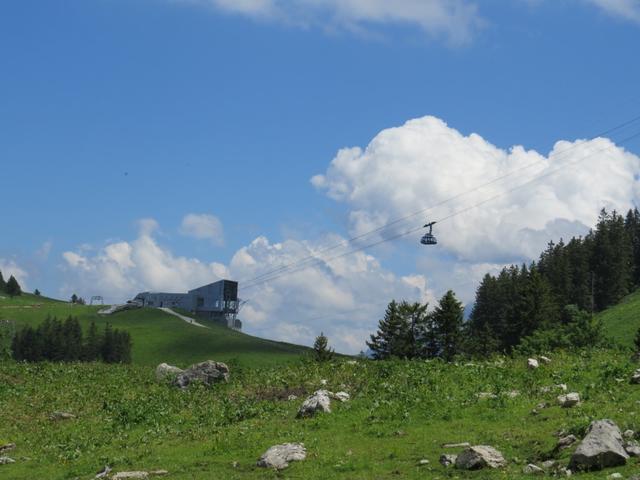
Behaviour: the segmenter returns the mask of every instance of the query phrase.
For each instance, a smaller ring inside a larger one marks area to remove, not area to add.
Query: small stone
[[[536,409],[541,410],[547,408],[548,408],[548,404],[546,402],[542,402],[536,405]]]
[[[0,456],[0,465],[4,465],[8,464],[15,463],[15,460],[9,457],[5,456]]]
[[[160,469],[158,470],[154,470],[149,472],[149,475],[152,476],[164,476],[169,474],[170,473],[166,470],[164,469]]]
[[[571,434],[566,436],[559,439],[557,444],[556,449],[561,450],[562,450],[569,447],[573,444],[578,440],[575,436]]]
[[[562,408],[570,408],[580,403],[580,398],[579,393],[573,392],[565,395],[561,395],[557,397],[558,402]]]
[[[484,445],[479,445],[467,448],[461,453],[458,456],[455,463],[456,468],[466,470],[474,470],[486,467],[493,468],[497,468],[506,466],[506,461],[501,453],[493,447]]]
[[[144,471],[127,471],[123,472],[119,472],[114,475],[110,478],[113,480],[146,480],[149,476],[148,472]]]
[[[510,398],[515,398],[519,396],[520,394],[517,390],[513,390],[506,393],[506,396]]]
[[[319,390],[305,400],[299,409],[297,416],[299,418],[314,416],[318,412],[331,413],[329,392],[325,390]]]
[[[624,448],[627,454],[632,457],[640,457],[640,447],[636,444],[631,444],[627,443]]]
[[[497,395],[493,394],[495,393],[485,392],[481,392],[476,394],[477,398],[482,399],[493,399],[497,398]]]
[[[422,459],[418,461],[418,466],[422,466],[427,465],[430,463],[428,459]]]
[[[634,438],[635,434],[635,433],[633,430],[627,429],[622,434],[625,439],[630,440]],[[0,447],[0,451],[2,451],[2,447]]]
[[[55,421],[60,420],[64,420],[75,419],[76,417],[75,415],[67,412],[59,411],[55,411],[49,416],[50,420],[54,420]]]
[[[529,464],[523,468],[523,473],[526,474],[543,474],[545,473],[543,469],[534,464]]]
[[[155,372],[156,380],[161,382],[170,380],[173,381],[179,374],[183,373],[183,370],[177,367],[170,365],[166,363],[160,363],[156,368]]]
[[[631,378],[630,383],[635,384],[640,384],[640,369],[639,369],[635,371]]]
[[[615,473],[609,474],[607,478],[613,480],[621,479],[624,478],[623,475],[617,472]]]
[[[461,442],[459,443],[447,443],[442,445],[442,448],[467,448],[471,446],[469,442]]]
[[[15,443],[8,443],[6,444],[0,445],[0,453],[4,453],[12,450],[16,447]]]
[[[96,474],[94,478],[98,479],[107,477],[108,475],[111,471],[112,470],[110,466],[106,465],[103,470],[102,470]]]
[[[541,464],[543,469],[547,470],[551,469],[556,465],[556,461],[554,460],[548,460],[546,461],[545,461]]]
[[[327,381],[326,379],[322,379],[321,378],[320,383],[322,386],[326,386],[328,382]]]
[[[291,394],[287,397],[288,401],[293,401],[298,399],[297,395]]]
[[[572,476],[572,472],[573,473],[570,469],[566,468],[562,467],[564,468],[559,469],[558,472],[560,475],[568,477]]]
[[[304,448],[304,444],[286,443],[287,444],[276,445],[269,448],[261,457],[257,462],[257,466],[265,468],[272,468],[279,470],[286,468],[291,461],[303,461],[306,457],[306,449]]]
[[[535,369],[539,368],[539,363],[536,359],[530,358],[527,361],[527,367],[530,369]]]
[[[350,397],[350,395],[346,392],[340,391],[342,392],[338,392],[332,395],[332,399],[333,398],[341,402],[344,402],[349,401]]]
[[[451,454],[442,454],[439,459],[439,463],[446,467],[448,467],[455,464],[457,457],[457,455]]]
[[[549,357],[543,356],[539,356],[538,359],[541,363],[548,364],[552,363],[551,362],[551,359]]]

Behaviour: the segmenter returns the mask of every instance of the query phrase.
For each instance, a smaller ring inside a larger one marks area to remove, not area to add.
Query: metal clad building
[[[241,329],[241,322],[236,317],[239,309],[238,292],[238,282],[227,280],[222,280],[191,290],[186,293],[142,292],[135,296],[134,301],[142,304],[142,306],[155,307],[182,308],[200,317],[216,321],[236,330]]]

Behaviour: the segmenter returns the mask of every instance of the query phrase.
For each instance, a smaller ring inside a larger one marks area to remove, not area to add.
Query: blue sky
[[[547,157],[558,141],[585,138],[640,114],[638,46],[640,42],[640,1],[632,0],[411,1],[253,0],[230,2],[223,0],[71,0],[64,2],[21,0],[0,5],[0,169],[5,204],[0,249],[0,270],[16,273],[29,289],[37,288],[52,296],[102,294],[115,301],[140,288],[185,288],[215,275],[249,278],[355,234],[459,192],[455,182],[471,187],[519,165],[527,158]],[[636,203],[637,157],[605,145],[589,160],[597,163],[578,184],[574,173],[526,194],[526,205],[512,198],[489,216],[500,220],[485,233],[481,214],[442,231],[459,243],[426,252],[412,238],[369,251],[350,265],[324,265],[315,273],[335,289],[319,295],[317,277],[275,282],[272,290],[245,293],[250,300],[245,322],[249,331],[267,336],[308,343],[320,329],[344,340],[335,342],[343,351],[356,351],[393,295],[434,300],[450,286],[469,302],[475,277],[506,262],[528,260],[541,242],[551,236],[584,233],[600,204],[623,209]],[[491,159],[506,153],[499,166],[485,163],[481,154],[470,167],[468,154],[455,149],[466,141],[495,150]],[[347,165],[363,164],[362,171],[331,162],[343,148],[373,146],[368,153],[351,153]],[[514,230],[530,236],[531,248],[521,248],[523,239],[514,234],[513,245],[497,248]],[[516,223],[512,206],[518,205],[532,223]],[[397,131],[386,130],[426,116],[436,117]],[[630,153],[640,154],[640,140],[622,145]],[[513,145],[524,145],[523,158],[508,153]],[[609,162],[625,167],[611,179]],[[437,139],[460,134],[444,144]],[[457,289],[460,277],[472,279]],[[551,194],[559,204],[545,204]],[[417,137],[403,135],[414,127]],[[482,141],[469,140],[474,132]]]

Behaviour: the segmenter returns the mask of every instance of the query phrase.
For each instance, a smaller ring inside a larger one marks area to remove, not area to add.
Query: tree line
[[[108,363],[131,363],[132,340],[128,332],[112,328],[110,324],[106,324],[103,331],[99,332],[95,322],[92,322],[85,336],[77,318],[70,316],[64,321],[49,316],[36,328],[29,326],[24,327],[14,335],[11,346],[12,356],[15,360],[32,362],[43,361],[66,362],[74,362],[81,361],[85,362],[102,361]]]
[[[555,349],[594,346],[604,342],[601,325],[593,319],[593,314],[615,304],[640,285],[640,212],[636,209],[629,210],[625,216],[602,209],[597,224],[585,237],[573,237],[566,243],[561,239],[558,243],[550,242],[537,261],[528,264],[506,266],[496,275],[486,274],[478,287],[470,318],[464,322],[462,305],[451,290],[444,295],[433,312],[427,312],[428,304],[391,301],[379,325],[378,330],[367,343],[375,358],[431,358],[438,357],[449,361],[456,355],[486,356],[495,353],[509,353],[515,350],[527,352]]]
[[[12,274],[6,282],[3,277],[1,270],[0,272],[0,294],[4,293],[12,297],[21,295],[22,291],[21,287],[15,277]]]

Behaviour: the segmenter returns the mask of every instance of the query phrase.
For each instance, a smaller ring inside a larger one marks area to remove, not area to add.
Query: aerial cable
[[[311,261],[321,259],[318,255],[334,250],[343,246],[348,246],[356,241],[375,233],[385,230],[392,226],[414,217],[421,215],[433,209],[468,195],[507,178],[541,163],[548,160],[556,160],[561,159],[563,155],[589,141],[599,138],[629,126],[640,120],[640,116],[636,116],[624,122],[597,134],[584,141],[574,143],[569,147],[555,154],[545,157],[513,170],[484,183],[450,197],[428,207],[424,208],[389,222],[381,226],[371,230],[342,241],[330,246],[322,248],[315,252],[304,257],[261,274],[252,278],[240,281],[241,284],[246,283],[250,284],[261,279]]]
[[[617,147],[635,138],[640,137],[640,132],[637,132],[614,145],[603,148],[571,162],[566,163],[554,169],[547,171],[540,175],[532,178],[523,183],[485,199],[477,203],[463,208],[436,220],[437,223],[441,223],[462,214],[486,204],[496,199],[520,189],[558,172],[566,167],[575,165],[595,155]],[[306,265],[302,265],[287,271],[253,282],[248,282],[248,285],[241,285],[241,288],[248,289],[277,279],[283,276],[301,271],[312,266],[318,265],[329,262],[366,249],[415,233],[425,228],[421,225],[374,242],[325,259],[321,258],[316,258],[316,262]]]

